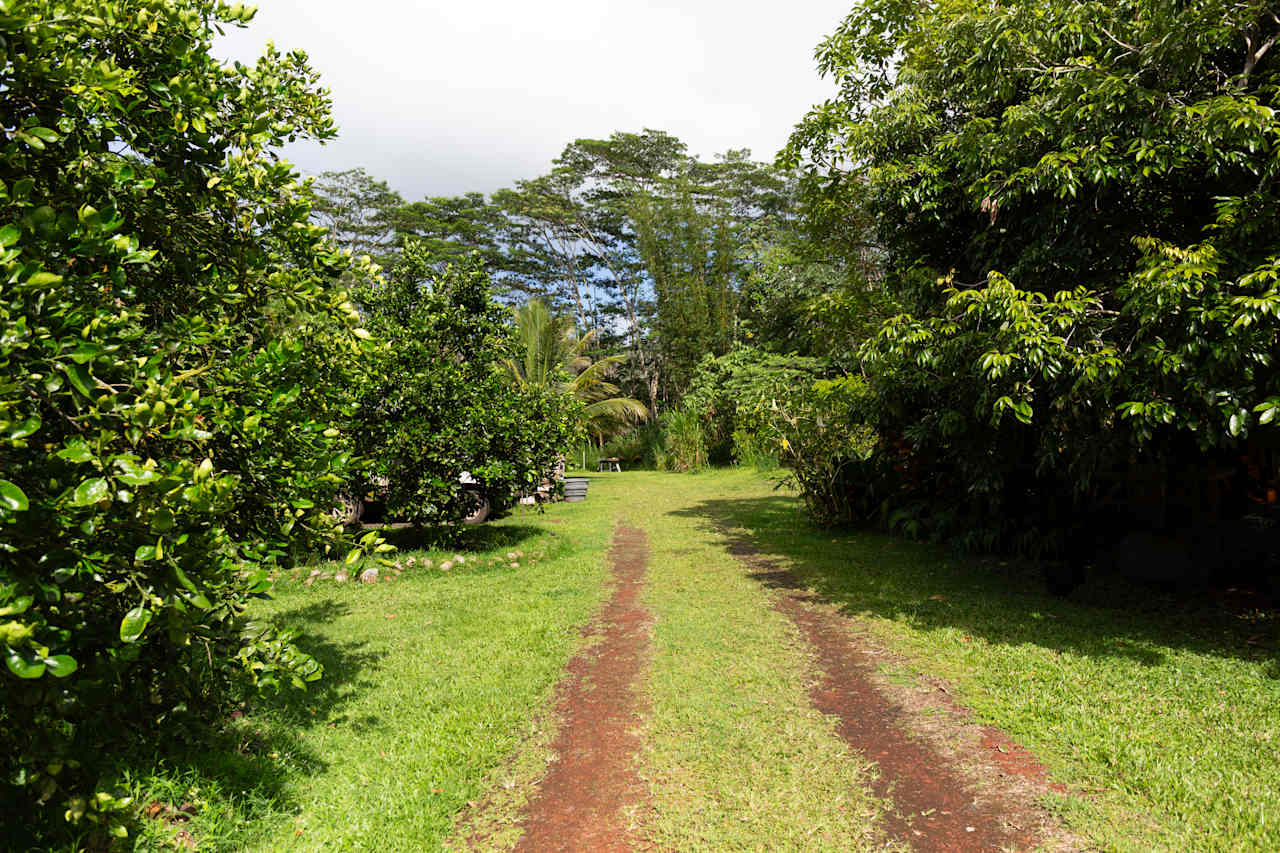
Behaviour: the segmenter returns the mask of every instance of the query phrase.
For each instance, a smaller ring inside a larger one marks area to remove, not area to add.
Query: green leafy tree
[[[328,229],[331,240],[357,257],[365,255],[385,266],[392,261],[396,247],[397,212],[405,205],[402,197],[385,182],[374,178],[361,168],[340,171],[326,171],[317,176],[310,186],[315,198],[312,210],[313,219]]]
[[[828,218],[855,198],[877,223],[888,289],[908,312],[888,322],[863,354],[885,453],[904,440],[914,461],[884,483],[879,500],[917,500],[939,536],[983,528],[977,544],[1022,547],[1063,529],[1079,501],[1087,503],[1101,473],[1140,458],[1166,468],[1230,450],[1250,432],[1270,428],[1280,404],[1275,364],[1280,280],[1280,233],[1271,226],[1279,185],[1276,40],[1280,23],[1271,4],[1260,2],[1022,2],[999,5],[915,5],[875,0],[860,5],[819,51],[820,66],[840,84],[842,96],[814,110],[795,131],[790,148],[793,162],[807,164],[811,190],[829,203]]]
[[[517,388],[538,390],[570,396],[582,405],[581,415],[586,431],[598,440],[602,440],[630,424],[647,419],[651,414],[644,404],[632,398],[620,396],[620,389],[606,377],[626,357],[618,355],[594,359],[588,354],[595,332],[579,335],[567,316],[553,314],[541,300],[534,299],[517,309],[515,316],[518,348],[516,357],[504,360],[503,369]]]
[[[533,490],[557,466],[559,455],[579,433],[580,404],[572,397],[529,384],[513,389],[498,367],[515,354],[505,309],[491,299],[489,278],[478,257],[438,273],[436,261],[424,247],[411,238],[387,280],[361,290],[358,297],[380,349],[368,360],[353,425],[358,450],[373,461],[372,473],[386,478],[388,515],[423,526],[437,539],[448,539],[475,507],[470,492],[458,478],[465,472],[474,477],[494,507],[506,506],[520,492]]]
[[[825,360],[802,356],[774,354],[751,346],[739,346],[720,357],[707,356],[698,364],[683,402],[685,408],[696,413],[701,420],[706,437],[709,459],[716,464],[748,461],[744,457],[771,452],[776,455],[780,437],[774,422],[774,414],[781,402],[792,399],[797,391],[810,387],[817,380],[830,372],[830,365]]]
[[[216,710],[234,676],[267,688],[318,678],[319,666],[282,635],[243,619],[248,599],[269,592],[271,575],[295,548],[326,541],[333,528],[324,516],[348,471],[351,445],[339,427],[347,413],[345,367],[361,352],[355,309],[332,284],[346,263],[310,219],[308,192],[274,150],[292,138],[333,136],[328,100],[302,54],[268,50],[255,65],[223,65],[209,53],[216,27],[247,23],[253,11],[204,0],[113,2],[44,0],[0,6],[0,399],[0,698],[0,815],[7,844],[40,847],[52,819],[124,833],[119,803],[106,789],[91,797],[103,761],[123,742],[153,726]]]
[[[685,145],[670,134],[646,129],[640,133],[615,133],[607,139],[578,139],[568,145],[547,174],[496,193],[493,199],[520,228],[520,237],[541,260],[542,292],[553,309],[572,311],[577,327],[603,330],[596,338],[607,353],[625,347],[631,358],[617,372],[635,396],[646,398],[655,412],[663,400],[675,400],[704,352],[725,352],[735,335],[737,294],[743,282],[749,246],[766,221],[783,215],[789,202],[785,182],[773,168],[750,160],[747,151],[732,151],[710,163],[689,156]]]
[[[669,399],[679,399],[681,389],[686,387],[699,360],[706,354],[721,355],[728,351],[736,336],[738,247],[732,222],[724,206],[703,210],[695,203],[692,188],[685,188],[668,197],[642,196],[635,201],[631,213],[638,239],[638,248],[655,291],[656,311],[656,333],[662,358],[663,379]]]
[[[461,263],[474,254],[479,256],[497,297],[509,302],[526,299],[532,293],[544,293],[555,278],[554,261],[526,223],[497,202],[501,193],[489,200],[480,192],[455,197],[433,197],[405,205],[394,212],[396,228],[402,239],[411,237],[419,242],[441,270],[451,263]]]

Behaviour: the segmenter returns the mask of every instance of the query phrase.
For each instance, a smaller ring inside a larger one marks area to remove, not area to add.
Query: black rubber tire
[[[469,489],[465,491],[475,500],[473,511],[464,518],[464,523],[470,525],[479,524],[487,521],[492,512],[492,507],[488,498],[483,493]]]
[[[359,524],[364,513],[364,501],[359,498],[342,493],[338,498],[338,505],[331,511],[331,515],[336,521],[344,526],[351,526]]]

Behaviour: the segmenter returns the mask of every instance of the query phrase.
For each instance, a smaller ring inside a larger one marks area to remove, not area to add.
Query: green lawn
[[[706,521],[749,537],[758,549],[791,566],[804,581],[868,625],[886,644],[908,657],[907,672],[939,675],[957,686],[959,699],[1037,754],[1056,778],[1078,792],[1053,803],[1075,830],[1106,850],[1280,850],[1280,672],[1275,615],[1225,612],[1214,600],[1181,602],[1117,582],[1095,581],[1066,600],[1047,596],[1033,571],[995,561],[957,559],[943,550],[867,533],[812,531],[797,518],[795,500],[789,496],[743,497],[728,494],[700,501],[691,511]]]
[[[187,828],[200,842],[200,850],[347,850],[414,851],[437,849],[452,829],[455,813],[482,792],[495,768],[514,750],[552,690],[578,639],[577,626],[587,621],[600,599],[613,517],[605,501],[553,506],[543,517],[529,511],[473,531],[468,548],[446,553],[404,552],[399,560],[416,559],[398,580],[371,585],[323,580],[304,586],[310,567],[280,581],[276,599],[262,607],[260,615],[302,630],[308,647],[325,666],[325,678],[306,695],[252,708],[224,747],[134,778],[141,800],[198,803],[201,814]],[[152,820],[141,848],[163,846],[177,829]],[[439,564],[458,552],[466,562],[443,573]],[[516,569],[504,555],[518,551]]]
[[[797,501],[748,470],[682,475],[637,472],[593,476],[588,501],[510,518],[474,531],[463,565],[442,573],[440,553],[405,552],[417,561],[396,581],[374,585],[301,582],[311,568],[283,580],[260,614],[303,631],[327,674],[305,697],[256,705],[212,748],[159,750],[163,765],[130,773],[130,783],[142,802],[191,803],[198,814],[188,823],[149,822],[138,849],[161,849],[182,828],[205,850],[430,850],[488,833],[490,847],[510,847],[523,799],[545,767],[554,719],[545,712],[555,683],[605,593],[607,543],[619,517],[647,530],[652,554],[645,603],[655,618],[651,672],[645,683],[644,751],[636,760],[650,798],[633,816],[639,831],[662,847],[678,849],[880,849],[879,804],[867,791],[872,766],[838,739],[831,721],[811,709],[806,691],[815,673],[808,649],[725,546],[740,536],[855,616],[906,661],[891,678],[930,674],[950,680],[960,701],[1031,749],[1072,794],[1050,802],[1072,829],[1102,850],[1280,850],[1280,682],[1274,621],[1264,614],[1230,616],[1208,605],[1179,604],[1117,585],[1092,584],[1067,601],[1048,597],[1027,570],[993,561],[957,559],[941,550],[870,534],[816,531],[806,526]],[[504,556],[519,550],[518,568]]]
[[[630,520],[650,531],[652,555],[647,604],[656,616],[653,674],[648,690],[652,709],[642,773],[649,783],[652,809],[643,830],[664,850],[886,850],[875,819],[884,806],[869,793],[871,766],[860,756],[853,754],[836,732],[833,723],[811,707],[807,688],[818,675],[808,650],[788,618],[772,608],[769,591],[747,576],[740,561],[726,551],[719,535],[688,507],[706,499],[767,500],[773,486],[743,471],[715,471],[694,475],[630,474],[634,489],[645,497],[626,509]]]

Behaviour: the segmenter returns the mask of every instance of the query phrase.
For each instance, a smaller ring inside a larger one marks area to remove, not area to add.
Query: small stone
[[[514,561],[510,563],[510,567],[513,568],[518,568],[520,567],[520,563]]]
[[[322,573],[320,569],[315,569],[310,572],[309,577],[313,578],[318,576]]]
[[[508,560],[515,560],[517,555],[513,552],[507,552],[506,556]]]
[[[428,559],[424,559],[423,564],[424,568],[429,569],[433,567],[433,561]]]
[[[346,582],[349,577],[346,572],[339,572],[334,575],[334,581],[340,583]]]
[[[379,570],[374,566],[363,571],[359,576],[359,580],[364,583],[376,583],[379,578]]]
[[[304,582],[304,586],[311,587],[316,579],[313,577],[308,577]]]
[[[453,562],[458,565],[464,565],[465,561],[464,557],[455,554],[453,558]]]
[[[417,559],[415,556],[411,556],[407,558],[406,562],[408,566],[413,566],[417,563]]]
[[[449,561],[441,562],[440,569],[443,571],[450,571],[453,567],[453,563]]]

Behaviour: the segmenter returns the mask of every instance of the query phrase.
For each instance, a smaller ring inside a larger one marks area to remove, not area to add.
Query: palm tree
[[[585,352],[597,336],[596,329],[578,336],[570,317],[553,315],[545,303],[534,298],[515,311],[517,336],[522,346],[523,359],[505,359],[503,368],[517,386],[539,388],[572,395],[584,404],[584,417],[587,429],[599,441],[629,424],[647,419],[651,413],[644,404],[632,398],[618,396],[620,389],[605,378],[614,365],[624,360],[624,355],[608,356],[593,361]]]

